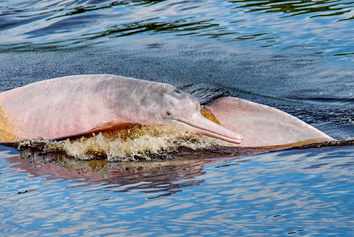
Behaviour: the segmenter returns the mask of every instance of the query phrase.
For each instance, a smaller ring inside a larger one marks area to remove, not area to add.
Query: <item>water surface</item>
[[[1,18],[1,44],[3,48],[16,48],[22,46],[26,49],[35,45],[62,46],[70,47],[74,44],[86,45],[101,42],[122,42],[120,38],[124,37],[131,41],[151,36],[161,41],[174,39],[183,40],[189,39],[193,40],[216,39],[226,42],[231,42],[230,46],[263,47],[269,47],[273,50],[303,51],[307,53],[336,56],[337,60],[353,60],[352,26],[354,2],[349,0],[300,1],[167,1],[53,1],[3,1],[0,6],[2,10]],[[159,43],[150,44],[150,47],[159,47]]]
[[[326,148],[275,152],[230,160],[201,160],[183,164],[140,168],[140,169],[129,168],[121,169],[111,167],[109,173],[98,169],[94,172],[77,168],[68,169],[58,165],[46,164],[38,156],[36,161],[10,156],[14,153],[2,152],[1,167],[1,234],[6,235],[13,233],[20,236],[47,235],[91,236],[128,235],[157,236],[155,235],[188,236],[221,236],[270,235],[281,236],[294,234],[308,236],[350,236],[354,234],[353,197],[354,193],[353,186],[353,147]]]
[[[353,29],[354,1],[346,0],[299,1],[180,1],[176,0],[154,1],[70,1],[22,1],[9,0],[0,2],[0,91],[6,90],[44,79],[77,74],[108,73],[170,83],[198,97],[203,104],[221,95],[232,95],[276,107],[294,115],[337,139],[354,138],[354,57]],[[2,236],[64,235],[69,236],[148,235],[195,236],[299,235],[310,236],[353,236],[354,223],[353,206],[353,146],[344,146],[272,152],[238,158],[216,159],[193,159],[188,162],[138,165],[117,164],[58,162],[42,157],[19,157],[17,152],[5,147],[0,147],[0,232]]]

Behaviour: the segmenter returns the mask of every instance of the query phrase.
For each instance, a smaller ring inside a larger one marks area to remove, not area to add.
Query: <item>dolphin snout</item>
[[[242,139],[242,135],[228,129],[206,118],[200,114],[196,114],[187,120],[184,121],[180,119],[175,120],[181,123],[190,130],[197,134],[205,135],[229,142],[232,143],[237,144],[241,143]]]

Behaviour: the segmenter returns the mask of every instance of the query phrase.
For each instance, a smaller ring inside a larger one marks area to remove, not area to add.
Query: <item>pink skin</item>
[[[190,95],[180,91],[171,85],[112,75],[81,75],[53,79],[39,82],[4,92],[0,94],[0,104],[9,117],[10,122],[19,127],[18,136],[24,139],[39,137],[50,139],[72,136],[86,132],[102,124],[109,122],[120,122],[139,123],[144,125],[163,124],[180,125],[186,129],[198,134],[202,134],[221,139],[236,144],[241,142],[242,137],[238,134],[215,123],[203,117],[200,113],[200,105],[197,99]]]
[[[38,82],[23,87],[0,93],[0,104],[9,117],[9,121],[19,126],[18,136],[24,139],[43,137],[49,139],[74,136],[78,134],[84,134],[101,124],[109,122],[120,122],[139,123],[144,125],[161,124],[182,125],[186,130],[231,142],[230,146],[252,147],[275,146],[302,142],[309,143],[316,141],[328,141],[333,139],[320,131],[292,116],[276,109],[244,100],[230,97],[218,99],[207,106],[221,123],[221,126],[203,117],[200,113],[200,105],[196,98],[180,91],[171,85],[111,75],[80,75],[60,78]]]
[[[210,110],[224,127],[243,135],[242,143],[236,146],[245,147],[254,147],[277,146],[296,144],[307,144],[315,142],[321,142],[334,140],[334,139],[315,128],[292,116],[284,112],[274,108],[245,100],[231,97],[225,97],[214,101],[206,107]]]

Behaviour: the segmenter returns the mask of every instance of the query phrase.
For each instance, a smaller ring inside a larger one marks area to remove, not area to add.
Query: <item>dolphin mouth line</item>
[[[179,119],[175,119],[174,117],[173,121],[174,120],[189,126],[206,132],[206,134],[204,135],[208,136],[215,135],[212,137],[219,139],[229,142],[239,144],[240,142],[241,144],[242,138],[237,138],[232,136],[228,136],[224,134],[219,133],[212,130],[211,130],[201,127],[195,125],[184,121]],[[221,126],[219,127],[226,129],[220,125],[216,124],[216,125]],[[209,121],[213,123],[215,122]],[[212,135],[209,135],[210,134]]]

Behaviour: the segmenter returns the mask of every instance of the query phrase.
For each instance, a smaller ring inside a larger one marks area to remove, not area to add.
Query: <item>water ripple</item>
[[[0,49],[4,50],[14,46],[27,44],[32,45],[51,44],[68,46],[79,43],[85,45],[96,43],[117,42],[116,37],[134,37],[134,39],[143,39],[148,35],[158,34],[161,40],[171,37],[184,37],[213,38],[243,45],[245,40],[247,45],[254,45],[262,47],[269,47],[280,50],[297,48],[319,54],[333,55],[340,58],[352,57],[353,53],[352,37],[353,33],[352,23],[354,2],[346,0],[296,1],[185,1],[178,0],[172,1],[53,1],[45,1],[12,3],[12,1],[0,3],[0,8],[4,9],[0,14]]]
[[[215,164],[202,162],[192,165],[178,165],[138,170],[108,178],[100,178],[93,180],[65,177],[61,179],[53,172],[53,179],[44,174],[31,175],[35,170],[48,172],[48,169],[32,169],[24,163],[29,161],[10,158],[1,160],[17,161],[14,165],[2,163],[2,180],[7,180],[7,186],[1,185],[0,191],[2,208],[0,225],[2,234],[16,233],[25,236],[50,234],[54,232],[59,235],[79,235],[92,236],[105,234],[156,235],[231,235],[235,236],[250,235],[281,235],[301,233],[307,235],[329,235],[349,236],[353,233],[352,226],[354,219],[352,211],[353,181],[353,146],[333,148],[329,147],[317,149],[281,151],[226,161],[214,160]],[[81,176],[94,178],[92,174]]]

